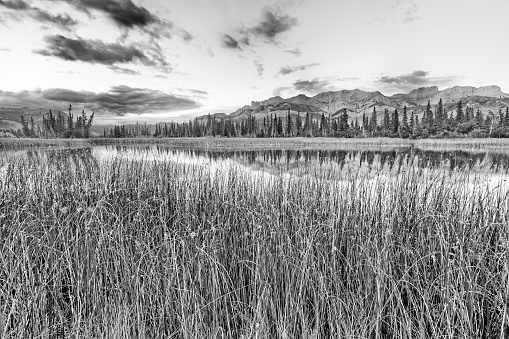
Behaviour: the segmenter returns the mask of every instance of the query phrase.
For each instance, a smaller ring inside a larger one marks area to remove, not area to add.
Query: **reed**
[[[508,300],[509,290],[509,200],[505,189],[484,187],[481,181],[471,182],[469,173],[411,167],[395,176],[375,178],[353,173],[344,180],[336,180],[335,167],[306,175],[282,176],[250,171],[238,165],[207,166],[178,160],[118,157],[89,162],[79,157],[54,159],[42,155],[29,158],[0,158],[0,304],[0,338],[50,338],[61,332],[73,338],[480,338],[506,338],[509,334]]]

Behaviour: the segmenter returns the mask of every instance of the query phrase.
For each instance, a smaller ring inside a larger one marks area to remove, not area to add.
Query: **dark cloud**
[[[31,8],[31,6],[26,2],[22,0],[14,0],[8,1],[0,0],[0,6],[6,7],[6,8],[14,10],[27,10]]]
[[[135,4],[130,0],[118,0],[120,1],[112,0],[63,0],[76,6],[85,11],[92,9],[106,13],[109,17],[119,25],[127,28],[138,27],[144,27],[148,25],[160,21],[157,17],[145,8]]]
[[[273,9],[265,8],[263,15],[263,20],[258,24],[250,29],[250,32],[257,36],[264,38],[268,40],[273,41],[280,34],[289,30],[293,27],[298,23],[297,19],[288,15],[280,13],[279,11]]]
[[[429,73],[421,70],[417,70],[409,74],[392,77],[387,76],[383,76],[377,79],[377,82],[388,84],[403,85],[401,84],[421,85],[426,84],[429,80],[427,77]]]
[[[222,34],[222,40],[223,46],[227,48],[238,49],[242,49],[241,46],[249,46],[251,43],[251,37],[260,38],[271,43],[277,43],[276,39],[280,34],[289,30],[298,24],[297,19],[281,12],[281,9],[269,8],[265,8],[263,12],[261,21],[253,27],[241,27],[236,30],[239,36],[237,39],[228,34]]]
[[[121,28],[129,29],[138,28],[151,36],[152,38],[157,39],[163,36],[169,38],[174,34],[178,35],[185,41],[189,41],[194,38],[189,32],[172,22],[163,20],[144,7],[137,5],[130,0],[60,0],[71,4],[88,13],[92,10],[98,11],[105,14]]]
[[[76,91],[56,88],[43,90],[12,92],[0,91],[0,106],[27,107],[32,107],[52,109],[57,109],[61,106],[64,110],[70,102],[74,106],[102,113],[109,113],[120,115],[131,113],[136,114],[166,112],[191,109],[201,107],[200,103],[190,98],[184,96],[166,93],[158,90],[139,88],[133,88],[126,86],[114,86],[109,91],[97,93],[88,91]]]
[[[77,24],[77,21],[73,19],[67,14],[60,14],[54,15],[44,10],[32,6],[28,3],[22,0],[6,1],[0,0],[0,5],[9,9],[14,10],[21,12],[25,12],[28,16],[39,22],[43,23],[47,23],[54,24],[61,27],[65,29],[69,29]]]
[[[318,63],[314,63],[310,64],[297,66],[292,66],[294,67],[288,66],[282,67],[278,73],[276,74],[278,75],[280,74],[284,76],[295,72],[298,71],[302,71],[307,69],[318,65]]]
[[[330,81],[328,80],[324,80],[314,79],[310,81],[308,80],[300,80],[294,83],[293,86],[294,89],[299,92],[306,92],[311,94],[316,93],[332,90],[330,86]]]
[[[162,56],[156,53],[149,56],[149,50],[143,51],[139,48],[133,45],[124,45],[117,43],[107,43],[97,40],[84,40],[80,38],[74,39],[65,37],[61,35],[55,35],[46,37],[47,47],[42,50],[35,51],[36,53],[47,56],[51,56],[69,61],[81,61],[94,64],[102,64],[110,66],[120,63],[140,63],[149,66],[164,68],[168,68],[169,66]]]
[[[227,34],[223,34],[222,37],[222,42],[223,46],[228,48],[235,49],[240,49],[239,42],[236,40],[231,36]]]
[[[458,77],[454,76],[440,77],[430,77],[429,72],[421,70],[416,70],[409,74],[402,75],[396,76],[381,76],[375,81],[378,85],[382,85],[383,89],[388,91],[395,90],[401,90],[405,91],[414,89],[419,86],[425,86],[434,85],[438,86],[451,84],[457,81]]]
[[[41,10],[37,8],[33,8],[31,16],[35,19],[40,22],[45,22],[54,24],[66,29],[68,29],[73,26],[77,25],[77,21],[73,19],[67,14],[59,15],[53,15],[45,11]]]

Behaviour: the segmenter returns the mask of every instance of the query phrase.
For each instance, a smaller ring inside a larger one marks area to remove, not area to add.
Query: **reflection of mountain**
[[[335,165],[340,170],[353,169],[392,171],[398,172],[408,166],[419,168],[435,168],[447,166],[448,170],[463,169],[471,169],[479,165],[492,172],[505,172],[509,167],[509,154],[499,153],[471,152],[458,150],[452,151],[439,151],[423,150],[416,148],[406,147],[386,151],[378,150],[374,151],[366,150],[287,150],[279,149],[267,150],[233,151],[187,150],[176,151],[171,149],[171,152],[181,152],[189,156],[194,156],[214,161],[232,160],[253,170],[265,172],[276,175],[287,173],[294,175],[308,175],[310,170],[317,170],[323,165]],[[165,148],[160,148],[158,152],[165,152]]]
[[[167,156],[177,159],[187,159],[193,163],[232,161],[254,171],[259,171],[273,175],[287,174],[298,177],[310,174],[327,175],[337,175],[373,172],[396,173],[407,168],[442,168],[446,170],[455,170],[474,169],[489,173],[507,173],[509,166],[509,153],[459,150],[443,151],[424,150],[412,147],[402,147],[385,150],[334,149],[330,150],[316,149],[301,149],[231,150],[212,150],[203,148],[191,149],[177,149],[163,145],[110,145],[81,148],[53,149],[31,149],[24,151],[16,151],[18,156],[26,157],[33,161],[38,161],[50,164],[56,171],[65,175],[69,164],[81,168],[87,168],[100,166],[100,162],[104,155],[109,156],[119,155],[134,161],[141,159],[152,159]]]

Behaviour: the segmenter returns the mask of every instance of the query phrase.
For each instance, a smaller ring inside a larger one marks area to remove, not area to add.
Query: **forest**
[[[269,114],[262,119],[257,119],[251,115],[244,119],[233,120],[223,118],[219,119],[209,114],[206,118],[192,120],[182,123],[173,122],[155,125],[154,137],[256,137],[261,138],[284,137],[345,137],[349,138],[362,137],[382,137],[419,139],[424,138],[484,137],[501,138],[509,137],[509,106],[504,110],[500,109],[497,114],[490,112],[484,115],[479,109],[475,111],[472,107],[464,107],[463,103],[459,101],[454,112],[447,114],[441,100],[433,110],[429,101],[423,117],[419,119],[413,112],[409,114],[405,105],[401,113],[396,109],[391,113],[387,108],[382,112],[377,112],[375,106],[370,116],[363,114],[361,120],[357,119],[350,121],[346,110],[338,117],[333,118],[322,113],[321,119],[313,119],[309,112],[305,113],[291,114],[289,110],[285,116]],[[117,138],[139,136],[138,130],[131,126],[119,125],[109,131],[105,130],[103,136]]]
[[[88,117],[84,110],[77,116],[75,120],[72,111],[72,105],[70,105],[68,115],[64,116],[60,110],[56,115],[50,109],[48,113],[43,115],[42,120],[42,126],[35,123],[32,116],[28,122],[22,114],[21,119],[22,128],[17,130],[14,134],[18,137],[31,138],[87,138],[91,137],[90,130],[93,122],[94,112]]]
[[[462,100],[458,102],[454,111],[447,113],[441,99],[433,110],[429,101],[421,120],[413,111],[409,114],[406,105],[401,112],[396,109],[390,113],[388,109],[378,112],[374,106],[371,115],[363,114],[361,118],[350,119],[345,108],[336,118],[322,113],[320,118],[316,119],[311,112],[278,114],[268,114],[261,119],[250,114],[245,118],[236,119],[220,118],[210,115],[181,123],[173,122],[156,124],[154,129],[148,124],[120,125],[104,128],[102,136],[106,138],[159,137],[177,138],[182,137],[225,137],[229,138],[240,137],[265,138],[284,137],[332,137],[355,138],[381,137],[419,139],[428,138],[451,138],[462,137],[485,138],[509,138],[509,106],[495,113],[491,111],[484,115],[479,109],[463,105]],[[43,118],[42,127],[34,123],[33,118],[28,121],[22,116],[21,120],[22,128],[14,133],[17,137],[40,138],[88,138],[93,136],[90,131],[94,116],[94,112],[88,118],[84,111],[74,120],[71,105],[67,117],[60,112],[55,115],[51,110]]]

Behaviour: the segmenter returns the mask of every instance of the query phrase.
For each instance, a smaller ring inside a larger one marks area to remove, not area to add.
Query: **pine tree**
[[[341,126],[340,129],[342,131],[346,131],[349,129],[348,120],[348,114],[346,108],[345,108],[341,116],[340,125]]]
[[[403,111],[403,115],[400,128],[400,136],[403,138],[408,138],[409,136],[408,115],[407,117],[407,108],[408,107],[404,106]]]
[[[369,130],[371,134],[371,135],[375,135],[377,131],[377,125],[378,127],[377,119],[377,115],[375,106],[374,105],[371,119],[369,125]]]
[[[464,121],[464,115],[462,101],[460,100],[457,105],[457,109],[456,120],[457,123],[460,123]]]
[[[391,128],[391,125],[389,111],[387,108],[385,110],[384,108],[383,126],[383,130],[386,137],[389,133]]]
[[[395,110],[392,117],[391,122],[392,120],[392,132],[393,134],[397,134],[399,130],[399,124],[400,126],[398,112],[396,108]]]

